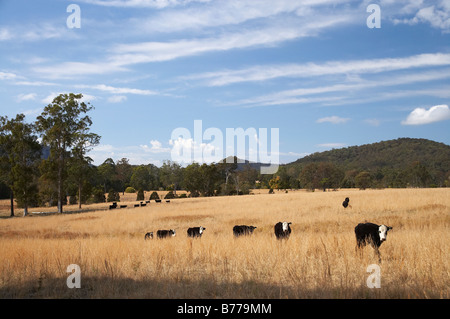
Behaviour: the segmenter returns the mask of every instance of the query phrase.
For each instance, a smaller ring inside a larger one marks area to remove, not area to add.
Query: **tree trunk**
[[[81,201],[81,196],[82,186],[80,182],[78,188],[79,204],[79,208],[80,210],[82,206]]]
[[[11,210],[10,217],[14,217],[14,193],[12,189],[10,191],[10,206]]]
[[[23,217],[26,217],[28,214],[28,206],[29,205],[25,204],[24,209]]]
[[[58,169],[58,213],[62,213],[63,212],[62,207],[62,164],[60,161]]]

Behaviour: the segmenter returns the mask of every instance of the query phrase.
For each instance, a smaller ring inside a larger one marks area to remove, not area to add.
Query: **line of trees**
[[[14,197],[20,207],[24,207],[24,216],[28,215],[28,208],[47,202],[51,203],[56,201],[59,213],[63,213],[63,205],[67,200],[66,193],[70,187],[76,186],[80,200],[83,186],[89,175],[91,168],[92,159],[87,156],[87,152],[100,142],[100,136],[89,131],[93,120],[86,114],[94,108],[82,101],[82,94],[76,94],[70,93],[57,96],[47,105],[34,123],[25,123],[25,115],[19,113],[13,120],[3,116],[0,117],[0,177],[3,183],[9,188],[11,201],[11,216],[14,216]],[[44,148],[49,149],[48,158],[42,158]]]
[[[116,161],[108,157],[99,167],[92,164],[92,159],[86,154],[100,142],[100,136],[90,131],[92,121],[88,114],[94,107],[82,101],[82,94],[60,94],[46,107],[34,123],[26,123],[24,114],[19,114],[14,118],[0,116],[0,198],[11,198],[11,216],[14,216],[14,201],[24,209],[24,216],[28,214],[28,207],[49,205],[58,207],[58,212],[63,213],[63,205],[78,203],[79,208],[84,204],[120,200],[120,194],[128,190],[136,191],[142,199],[143,191],[156,190],[170,190],[173,197],[177,197],[177,190],[187,190],[192,197],[248,194],[252,188],[281,189],[310,189],[365,188],[450,186],[450,172],[440,172],[438,176],[420,161],[414,161],[402,168],[394,168],[386,165],[375,169],[347,169],[328,161],[319,161],[300,164],[294,163],[280,166],[278,172],[273,175],[261,175],[258,165],[247,163],[238,163],[236,156],[232,161],[225,159],[218,163],[206,164],[193,163],[184,168],[175,162],[166,160],[160,168],[152,164],[142,165],[131,165],[126,157]]]

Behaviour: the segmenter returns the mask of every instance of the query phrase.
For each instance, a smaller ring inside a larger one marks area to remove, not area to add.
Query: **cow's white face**
[[[286,232],[287,230],[288,232],[288,222],[283,222],[282,225],[282,230]]]
[[[202,234],[205,228],[204,229],[201,225],[199,229],[199,234]]]
[[[176,234],[175,230],[171,230],[172,234],[171,235],[173,238]]]
[[[385,241],[387,236],[387,232],[391,229],[393,228],[385,225],[381,225],[378,230],[380,239],[381,242]]]

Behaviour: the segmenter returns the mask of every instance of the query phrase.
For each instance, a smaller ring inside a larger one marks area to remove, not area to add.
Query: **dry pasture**
[[[151,203],[146,207],[69,214],[7,218],[0,218],[0,298],[450,298],[449,256],[450,189],[395,189],[359,191],[343,189],[335,192],[310,192],[302,191],[276,192],[272,195],[261,192],[255,195],[226,197],[177,199],[167,203]],[[361,255],[355,252],[354,226],[365,221],[393,226],[381,248],[381,288],[367,288],[366,281],[370,274],[366,267],[379,263],[371,247],[366,247]],[[81,267],[81,289],[69,289],[66,284],[67,266],[75,263]],[[277,241],[273,233],[273,226],[277,221],[292,221],[292,235],[288,241]],[[171,228],[177,230],[176,238],[144,240],[145,232]],[[238,224],[254,225],[258,227],[251,237],[233,238],[232,227]],[[191,239],[186,236],[187,227],[206,226],[202,239]],[[340,204],[347,195],[353,208],[344,209]]]

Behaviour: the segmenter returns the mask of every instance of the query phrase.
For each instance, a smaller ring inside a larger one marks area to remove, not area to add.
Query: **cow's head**
[[[176,234],[176,231],[174,229],[170,229],[169,232],[169,236],[170,234],[173,238]]]
[[[393,228],[385,225],[380,225],[378,229],[378,231],[380,239],[381,242],[385,241],[387,236],[388,231],[392,229]]]
[[[202,234],[203,232],[206,228],[205,228],[201,226],[199,228],[199,234]]]
[[[255,226],[249,226],[249,229],[251,233],[255,230],[254,229],[258,228]]]
[[[287,230],[288,232],[288,228],[290,224],[293,224],[290,222],[283,222],[282,225],[282,230],[286,232]]]

